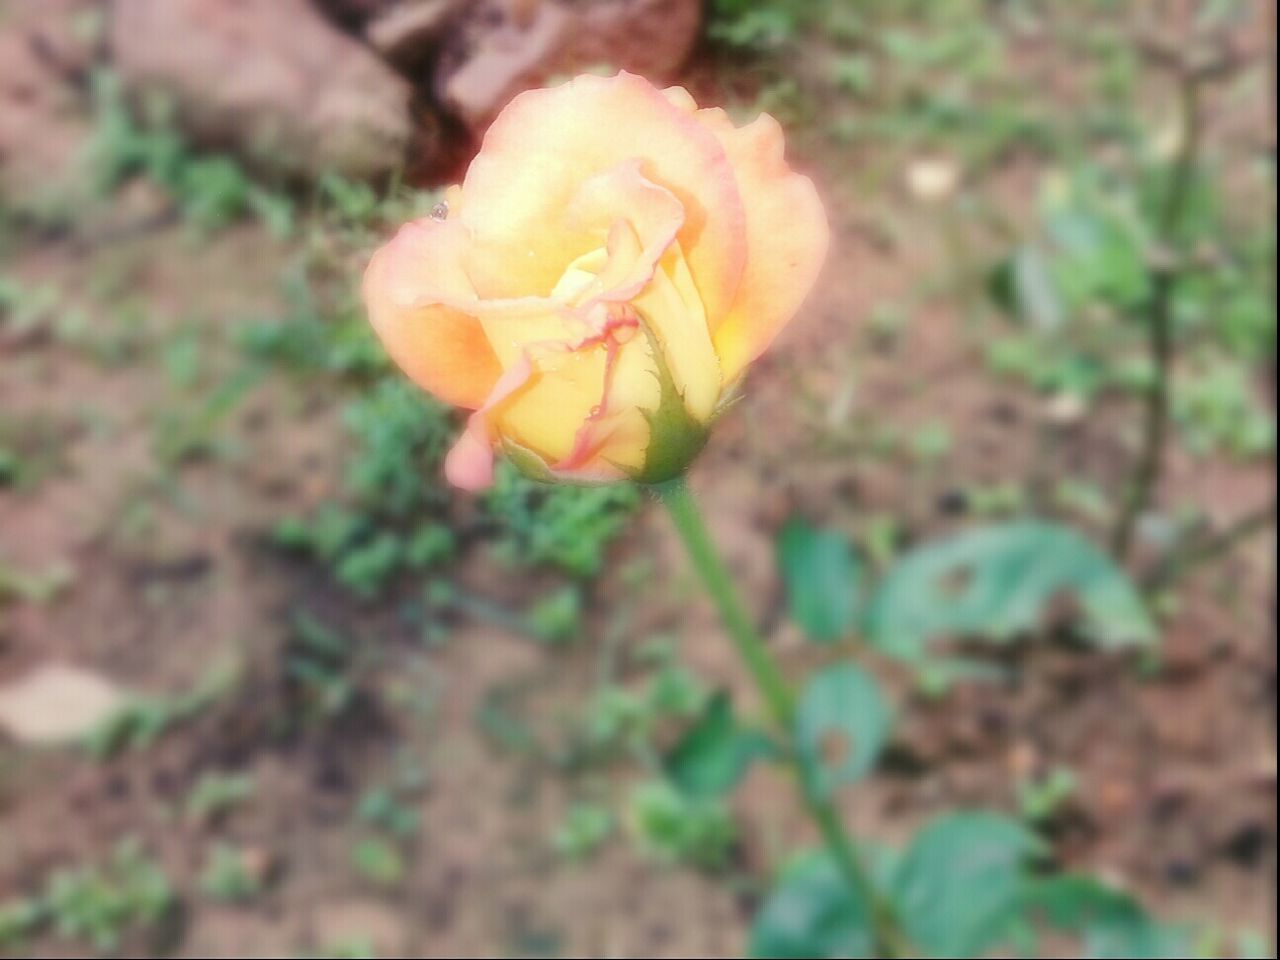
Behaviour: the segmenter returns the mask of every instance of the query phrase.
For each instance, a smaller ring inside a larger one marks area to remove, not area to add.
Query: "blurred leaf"
[[[1078,789],[1077,777],[1070,768],[1061,766],[1055,768],[1043,777],[1024,781],[1017,788],[1018,810],[1023,819],[1035,824],[1042,824],[1052,820],[1075,795]]]
[[[582,861],[594,854],[613,832],[615,827],[614,818],[608,809],[590,804],[580,803],[571,807],[552,837],[552,846],[559,855],[574,861]]]
[[[875,74],[874,62],[866,54],[852,53],[841,56],[833,61],[830,68],[832,78],[836,86],[842,90],[858,95],[866,94],[871,90]]]
[[[407,867],[402,856],[396,848],[382,839],[368,838],[357,843],[352,850],[352,863],[357,872],[375,885],[388,888],[397,886],[402,882]]]
[[[1271,947],[1266,937],[1255,931],[1244,931],[1237,936],[1237,954],[1240,960],[1270,960],[1276,956],[1276,952]]]
[[[737,826],[729,809],[716,798],[685,796],[664,780],[640,783],[631,793],[628,804],[628,825],[641,850],[660,862],[688,864],[706,869],[716,869],[724,867],[737,840]]]
[[[892,899],[911,939],[930,955],[941,957],[979,957],[1010,931],[1021,903],[1024,864],[1041,849],[1040,841],[1019,822],[993,814],[959,813],[941,817],[920,830],[897,865],[890,886]]]
[[[1065,311],[1058,289],[1045,258],[1039,249],[1028,245],[1019,249],[1013,260],[1013,284],[1019,313],[1032,327],[1042,332],[1050,332],[1059,329],[1065,321]]]
[[[1122,308],[1133,308],[1145,302],[1150,290],[1150,279],[1145,252],[1146,238],[1130,192],[1102,188],[1100,171],[1086,167],[1067,183],[1053,175],[1047,178],[1044,224],[1053,279],[1067,304],[1078,308],[1094,301],[1104,301]]]
[[[826,854],[817,854],[806,858],[784,874],[766,900],[753,921],[747,953],[750,958],[872,958],[877,956],[866,906],[847,885],[834,861]]]
[[[1066,319],[1065,305],[1045,253],[1036,245],[1024,244],[995,266],[988,279],[988,292],[994,302],[1007,313],[1017,317],[1033,329],[1041,333],[1048,333],[1061,329]]]
[[[817,529],[798,519],[792,519],[783,530],[778,541],[778,558],[786,588],[790,615],[812,640],[822,643],[833,642],[849,632],[856,622],[860,574],[859,564],[848,541],[836,532]]]
[[[874,765],[891,731],[892,713],[874,678],[853,664],[845,663],[825,668],[814,675],[806,687],[797,706],[796,721],[796,739],[802,765],[814,789],[820,794],[826,794],[838,785],[856,780],[867,773]]]
[[[1072,529],[1039,521],[1020,521],[972,530],[907,552],[887,575],[871,599],[866,626],[870,642],[891,655],[912,658],[922,655],[929,641],[944,636],[978,637],[1003,642],[1035,627],[1049,602],[1065,591],[1073,594],[1083,614],[1085,634],[1099,647],[1112,648],[1149,642],[1155,630],[1139,595],[1128,577],[1104,554]]]
[[[784,4],[772,4],[744,3],[739,0],[712,0],[710,7],[711,16],[707,31],[710,38],[732,47],[754,49],[765,49],[781,45],[793,36],[797,27],[795,13]]]
[[[525,615],[525,622],[529,630],[540,640],[551,645],[560,645],[569,643],[579,635],[582,625],[582,597],[578,585],[570,584],[536,601]]]
[[[1032,917],[1054,928],[1082,936],[1084,943],[1084,957],[1088,960],[1161,960],[1199,955],[1186,931],[1160,924],[1149,917],[1140,904],[1129,896],[1106,885],[1096,878],[1083,875],[1066,874],[1038,880],[1027,884],[1022,895],[1023,907]]]
[[[682,791],[695,796],[719,795],[731,789],[742,779],[754,759],[775,755],[777,747],[762,733],[740,727],[733,715],[729,693],[720,690],[707,703],[702,714],[666,758],[665,766],[668,776]]]

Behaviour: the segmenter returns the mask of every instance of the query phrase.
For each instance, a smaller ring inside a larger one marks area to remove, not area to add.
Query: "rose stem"
[[[765,701],[775,723],[788,744],[793,741],[794,697],[777,665],[746,612],[731,577],[709,535],[698,506],[683,476],[653,487],[670,514],[692,563],[716,606],[724,626]],[[795,750],[787,751],[795,770],[806,810],[815,822],[854,895],[867,907],[880,955],[891,960],[910,956],[910,948],[890,905],[878,893],[853,839],[848,834],[832,801],[802,786],[810,779],[801,775]]]

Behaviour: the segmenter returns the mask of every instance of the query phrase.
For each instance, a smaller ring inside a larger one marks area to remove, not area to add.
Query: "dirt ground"
[[[664,515],[645,504],[589,591],[582,642],[555,650],[481,618],[450,616],[445,641],[428,645],[400,607],[421,589],[407,583],[390,602],[367,603],[336,586],[324,570],[270,545],[272,524],[338,494],[349,440],[324,384],[269,377],[253,386],[218,429],[218,453],[163,469],[153,455],[156,417],[180,401],[162,370],[161,345],[180,333],[198,342],[209,381],[238,362],[226,335],[231,320],[283,311],[279,279],[298,247],[248,223],[193,241],[183,224],[147,217],[148,199],[126,190],[90,233],[20,236],[3,271],[26,285],[54,284],[124,359],[108,363],[65,338],[37,335],[0,342],[0,408],[47,460],[46,475],[27,489],[0,488],[0,557],[9,569],[68,574],[52,599],[21,598],[0,607],[0,686],[47,662],[74,662],[136,693],[176,696],[224,675],[217,700],[148,745],[100,762],[75,749],[42,750],[0,741],[0,901],[37,890],[53,868],[104,859],[122,836],[138,837],[183,898],[172,921],[127,940],[125,955],[284,956],[367,942],[379,956],[723,957],[740,955],[758,884],[781,855],[810,838],[785,781],[757,770],[733,800],[742,831],[729,877],[657,865],[618,841],[580,865],[554,855],[547,840],[578,797],[615,796],[643,773],[627,763],[581,777],[566,776],[537,751],[502,742],[475,719],[499,698],[525,728],[549,742],[596,687],[604,647],[672,635],[689,669],[750,704],[752,694],[686,568]],[[932,813],[959,807],[1014,808],[1018,778],[1066,765],[1081,784],[1055,831],[1056,856],[1128,884],[1161,914],[1274,933],[1276,745],[1275,546],[1266,534],[1196,573],[1162,614],[1160,669],[1138,658],[1036,643],[1001,655],[1009,680],[958,685],[942,698],[925,697],[898,666],[867,657],[896,692],[902,721],[885,770],[847,796],[847,817],[858,833],[893,842]],[[1135,407],[1118,400],[1062,427],[1046,399],[992,378],[964,306],[946,295],[925,298],[892,342],[871,335],[865,321],[879,303],[902,300],[947,267],[938,206],[914,198],[891,173],[875,195],[864,195],[869,159],[803,136],[798,150],[829,198],[836,243],[823,283],[752,380],[691,478],[777,652],[798,677],[816,656],[781,619],[772,536],[793,511],[858,535],[875,516],[896,515],[906,542],[968,521],[962,490],[1068,474],[1116,491],[1136,445]],[[303,606],[358,642],[357,705],[333,722],[298,726],[287,667],[291,616]],[[421,778],[412,803],[422,826],[405,845],[405,876],[389,890],[351,870],[351,849],[366,829],[351,814],[362,793],[411,769]],[[1195,503],[1222,524],[1272,495],[1274,462],[1200,458],[1176,449],[1161,503]],[[939,467],[925,470],[899,456],[860,457],[852,424],[873,421],[904,432],[940,422],[955,441]],[[221,904],[196,892],[206,849],[216,837],[247,851],[269,882],[246,904]],[[451,574],[472,593],[517,609],[541,587],[478,550],[464,553]],[[252,775],[254,799],[210,820],[185,814],[184,799],[208,771]],[[1024,220],[1039,176],[1035,159],[1011,157],[972,187]],[[106,284],[146,307],[134,328],[100,305]],[[51,934],[29,944],[35,957],[94,955]],[[723,92],[732,87],[704,63],[692,83]]]

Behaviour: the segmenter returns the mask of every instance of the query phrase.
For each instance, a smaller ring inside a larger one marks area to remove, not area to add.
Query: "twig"
[[[1277,517],[1277,502],[1272,502],[1247,513],[1220,531],[1206,535],[1178,550],[1159,568],[1146,585],[1149,590],[1159,590],[1167,587],[1197,567],[1227,553],[1243,541],[1275,524]]]
[[[1122,562],[1128,557],[1137,523],[1149,506],[1162,474],[1168,429],[1173,357],[1172,306],[1174,288],[1180,275],[1177,255],[1160,255],[1153,264],[1153,286],[1148,324],[1148,340],[1154,379],[1147,396],[1143,445],[1112,536],[1112,553]],[[1170,184],[1158,222],[1163,242],[1172,246],[1179,242],[1178,232],[1192,186],[1201,132],[1200,85],[1203,76],[1186,69],[1179,74],[1183,121],[1183,135]]]

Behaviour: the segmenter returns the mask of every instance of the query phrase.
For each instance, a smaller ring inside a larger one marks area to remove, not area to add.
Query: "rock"
[[[690,56],[700,34],[702,5],[696,0],[597,0],[582,7],[582,27],[574,32],[561,69],[567,69],[571,65],[578,69],[604,65],[625,69],[643,75],[656,82],[674,80]]]
[[[530,2],[488,0],[475,5],[438,62],[436,86],[439,100],[474,132],[482,131],[510,99],[525,89],[586,70],[626,69],[662,83],[673,79],[692,51],[700,27],[701,5],[697,0],[596,0],[590,3],[574,3],[569,0]]]
[[[396,6],[402,0],[313,0],[316,6],[335,23],[347,29],[359,30],[372,18]]]
[[[959,169],[955,163],[945,158],[919,158],[910,162],[906,169],[906,181],[908,189],[913,198],[923,202],[936,202],[947,198],[953,194],[959,182]]]
[[[513,16],[502,15],[481,20],[474,16],[461,35],[471,37],[464,52],[442,56],[439,67],[438,95],[442,104],[460,118],[467,127],[476,132],[483,130],[505,104],[521,90],[536,86],[546,79],[560,49],[565,45],[574,19],[569,12],[558,4],[546,3],[538,7],[531,23],[523,25]]]
[[[25,213],[57,215],[60,207],[75,207],[87,189],[81,161],[92,133],[86,107],[85,84],[89,72],[102,53],[101,10],[94,0],[49,0],[45,3],[5,8],[8,15],[0,26],[0,195],[6,203]]]
[[[304,0],[115,0],[110,31],[116,66],[127,92],[137,98],[156,90],[173,101],[175,121],[196,144],[238,150],[253,165],[289,175],[313,178],[330,171],[360,180],[387,175],[400,164],[410,138],[409,85],[361,44],[338,31]]]
[[[424,73],[439,47],[449,26],[464,6],[463,0],[414,0],[392,6],[368,22],[364,29],[364,35],[369,44],[388,62],[407,75],[415,77]]]
[[[50,744],[63,743],[84,737],[97,728],[124,705],[127,697],[115,684],[98,674],[67,664],[51,663],[39,667],[13,683],[0,688],[0,728],[23,744]]]

